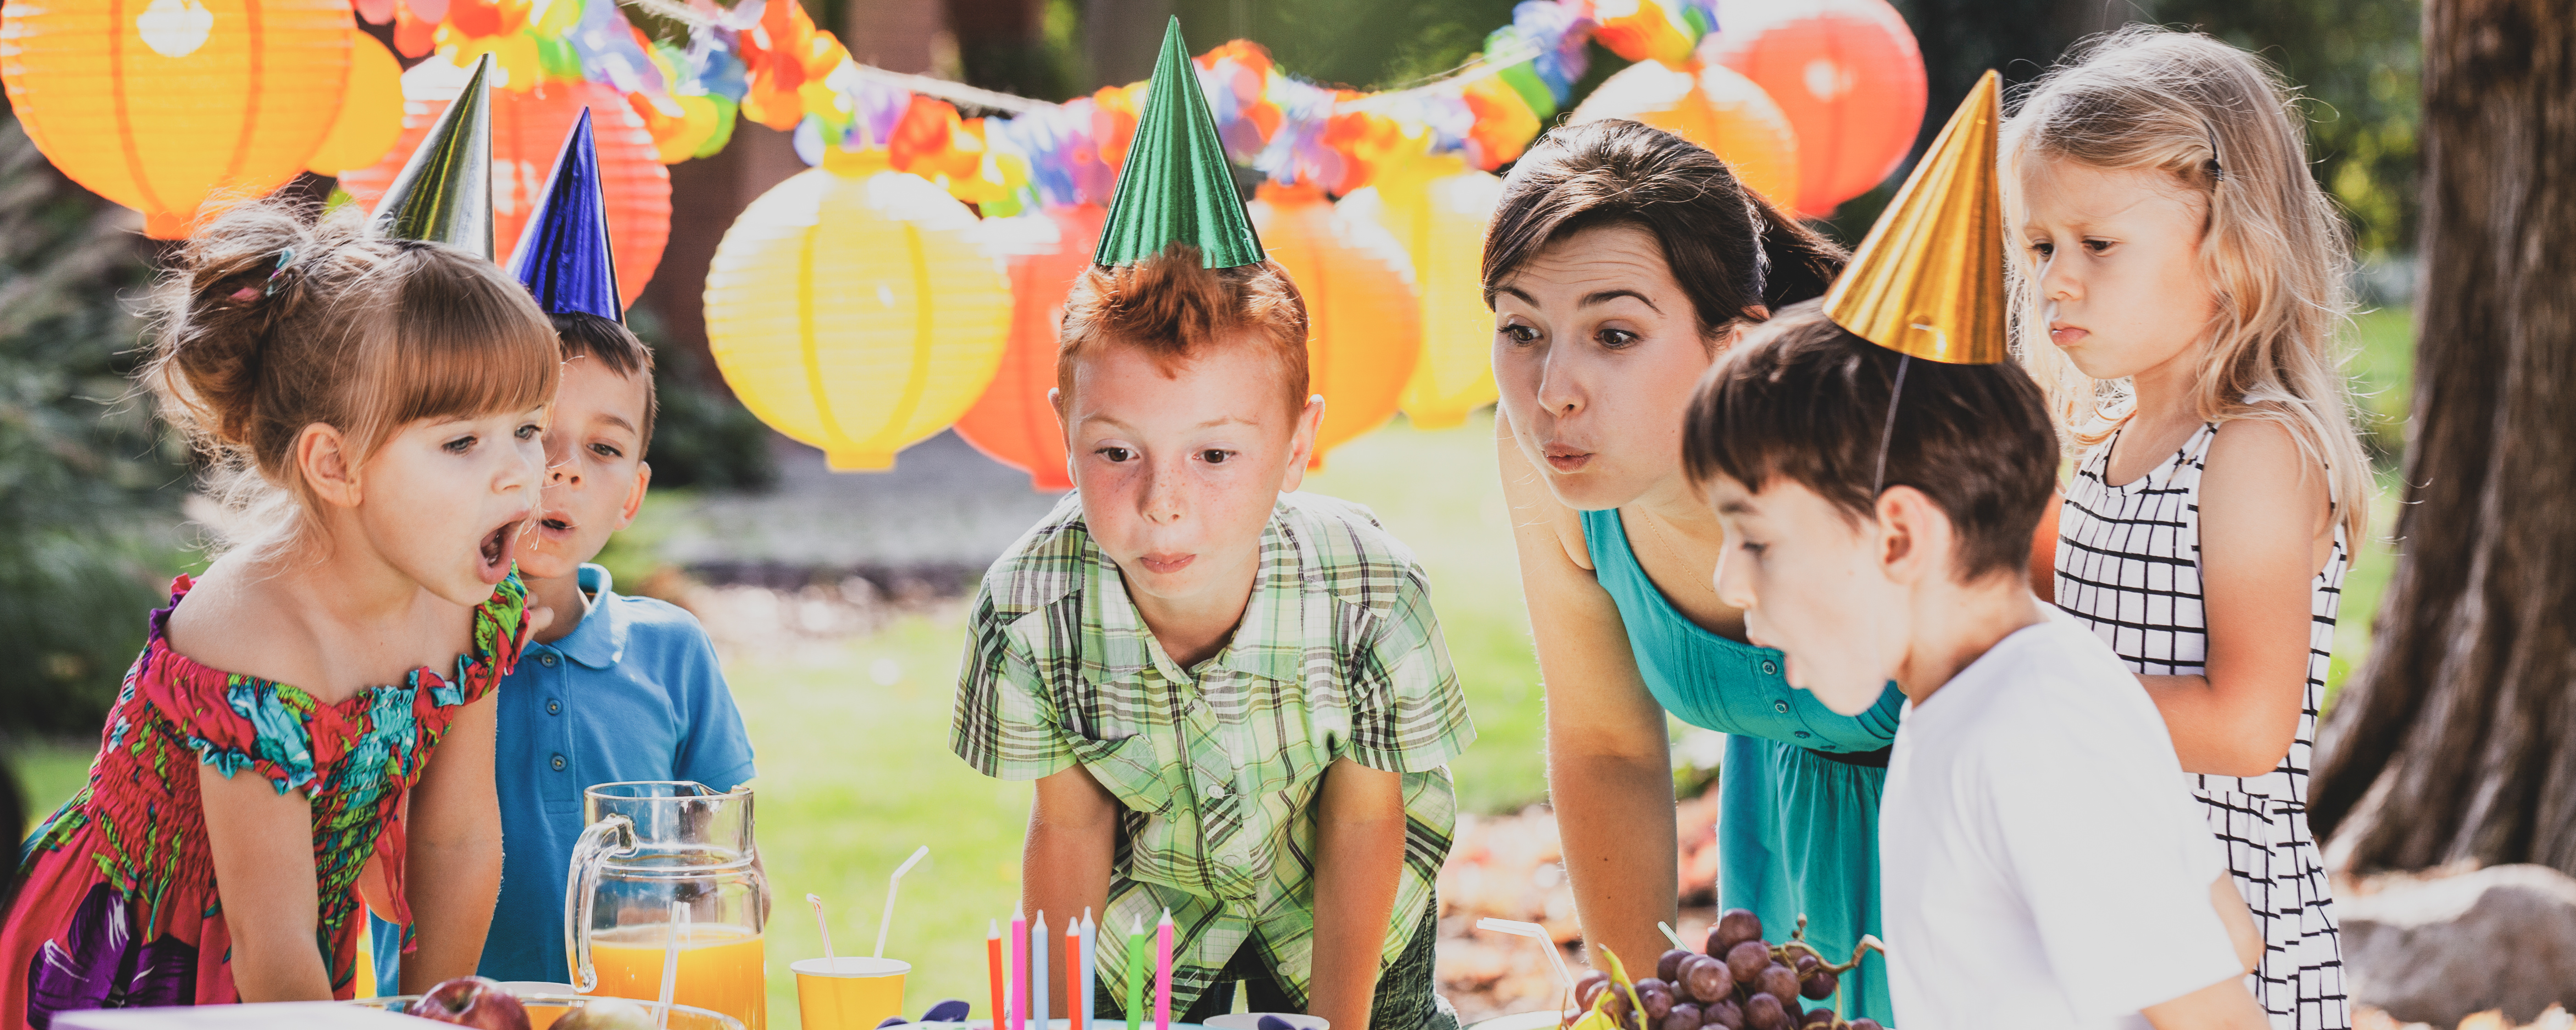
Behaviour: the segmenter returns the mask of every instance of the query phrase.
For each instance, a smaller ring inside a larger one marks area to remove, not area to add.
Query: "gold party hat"
[[[1982,76],[1923,157],[1823,299],[1824,312],[1839,326],[1876,344],[1909,356],[1953,364],[1994,364],[2006,360],[2003,235],[1998,176],[1999,76],[1991,69]]]

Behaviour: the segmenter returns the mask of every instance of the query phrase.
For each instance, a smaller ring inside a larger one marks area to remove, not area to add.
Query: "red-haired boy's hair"
[[[1303,408],[1309,392],[1308,315],[1300,293],[1276,261],[1222,269],[1205,269],[1198,248],[1177,242],[1135,264],[1118,267],[1092,266],[1077,280],[1068,297],[1059,329],[1058,388],[1064,401],[1072,397],[1076,361],[1114,343],[1137,348],[1148,354],[1167,375],[1212,347],[1242,340],[1260,348],[1279,370],[1282,392],[1292,412]]]

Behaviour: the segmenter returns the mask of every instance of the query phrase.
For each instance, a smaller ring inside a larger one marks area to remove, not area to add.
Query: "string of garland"
[[[437,53],[452,70],[492,53],[502,88],[529,89],[542,82],[587,79],[617,90],[642,118],[666,164],[721,151],[739,118],[795,134],[800,156],[819,165],[825,149],[886,151],[891,168],[921,175],[988,215],[1007,216],[1048,204],[1106,203],[1145,98],[1146,83],[1112,86],[1058,105],[945,84],[861,65],[794,0],[745,0],[729,10],[706,0],[626,0],[638,10],[685,26],[674,38],[658,39],[634,27],[614,0],[358,0],[360,15],[375,23],[393,22],[397,49],[415,58]],[[1201,54],[1194,62],[1230,159],[1282,183],[1310,183],[1338,195],[1368,185],[1382,169],[1425,154],[1459,154],[1471,166],[1490,170],[1513,159],[1564,105],[1586,66],[1586,42],[1598,42],[1623,58],[1681,63],[1716,25],[1714,0],[1523,0],[1467,66],[1434,82],[1393,92],[1364,93],[1315,85],[1280,70],[1258,44],[1236,39]],[[966,118],[953,100],[1011,115]]]

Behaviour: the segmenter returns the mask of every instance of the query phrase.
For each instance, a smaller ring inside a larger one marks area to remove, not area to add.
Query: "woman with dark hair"
[[[1712,152],[1635,121],[1601,121],[1554,129],[1511,171],[1487,238],[1482,285],[1498,321],[1493,363],[1501,391],[1501,465],[1547,696],[1548,777],[1585,939],[1614,949],[1632,972],[1668,947],[1655,924],[1675,918],[1678,872],[1667,716],[1729,734],[1721,775],[1719,904],[1753,910],[1776,942],[1807,918],[1806,939],[1829,956],[1843,956],[1878,925],[1877,804],[1903,696],[1891,685],[1875,708],[1855,718],[1838,715],[1785,680],[1782,653],[1746,641],[1743,613],[1720,600],[1712,577],[1727,539],[1709,508],[1687,485],[1680,460],[1684,410],[1696,381],[1745,329],[1779,307],[1821,295],[1847,254],[1745,187]],[[1843,979],[1845,1017],[1890,1018],[1882,965],[1875,958]]]

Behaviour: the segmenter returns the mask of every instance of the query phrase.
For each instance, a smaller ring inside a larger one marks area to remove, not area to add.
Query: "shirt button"
[[[1784,714],[1790,712],[1790,704],[1784,700],[1775,702],[1773,706],[1776,712]]]
[[[561,771],[565,769],[567,764],[565,757],[559,754],[552,756],[551,763],[551,767],[557,771]]]
[[[1807,738],[1812,735],[1806,731],[1795,731],[1795,736],[1799,738]]]
[[[1227,788],[1223,783],[1211,785],[1207,790],[1206,795],[1213,799],[1223,799],[1227,794]]]
[[[560,710],[560,705],[559,700],[549,699],[546,705],[546,709],[549,715],[559,714]]]
[[[1761,673],[1766,676],[1776,675],[1778,671],[1778,667],[1776,662],[1772,660],[1765,660],[1760,664]]]
[[[556,659],[553,654],[549,653],[540,655],[539,659],[542,665],[548,667],[552,667],[556,665]]]

